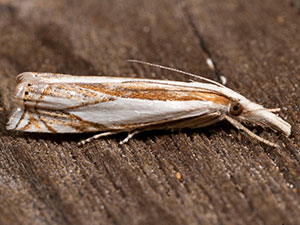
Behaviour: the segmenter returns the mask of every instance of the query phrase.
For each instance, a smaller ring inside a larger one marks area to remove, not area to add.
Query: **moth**
[[[97,138],[128,131],[128,136],[120,143],[125,143],[137,133],[148,130],[159,129],[177,130],[184,128],[198,128],[207,126],[226,119],[235,127],[261,142],[273,147],[278,147],[278,145],[257,135],[245,127],[242,123],[250,123],[281,132],[287,136],[291,134],[291,125],[275,114],[280,109],[267,109],[260,105],[253,102],[236,92],[215,81],[179,70],[135,60],[130,61],[138,62],[181,73],[198,78],[201,82],[193,81],[189,82],[104,76],[78,76],[49,73],[26,72],[17,76],[17,83],[15,97],[15,106],[7,124],[7,129],[28,132],[65,133],[99,132],[95,135],[79,143],[83,144]]]

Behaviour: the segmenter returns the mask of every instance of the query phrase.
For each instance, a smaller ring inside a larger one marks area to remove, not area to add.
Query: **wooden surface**
[[[140,0],[88,0],[84,1],[66,0],[0,0],[0,106],[4,108],[0,113],[0,224],[105,224],[181,224],[300,224],[300,162],[299,158],[300,122],[300,5],[298,1],[266,0],[225,0],[221,5],[219,0],[159,0],[154,1]],[[284,110],[279,114],[292,125],[292,135],[288,138],[270,131],[255,128],[259,134],[281,145],[281,149],[274,149],[242,135],[228,123],[222,122],[206,128],[178,132],[156,131],[139,134],[127,144],[121,146],[117,143],[124,138],[125,133],[92,142],[83,147],[77,147],[76,142],[90,135],[71,135],[24,134],[6,131],[5,126],[11,108],[16,75],[25,71],[42,71],[74,74],[113,75],[179,80],[189,80],[185,76],[140,65],[126,63],[125,59],[137,59],[177,68],[202,75],[217,81],[222,74],[229,81],[226,85],[258,103],[271,108],[280,107]],[[211,71],[205,61],[210,56],[215,63],[217,70]]]

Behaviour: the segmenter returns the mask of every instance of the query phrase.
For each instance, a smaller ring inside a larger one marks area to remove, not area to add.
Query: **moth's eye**
[[[233,102],[230,107],[230,114],[234,116],[237,116],[241,114],[243,110],[241,104],[237,102]]]

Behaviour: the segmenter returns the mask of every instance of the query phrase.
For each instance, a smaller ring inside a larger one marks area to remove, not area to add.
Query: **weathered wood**
[[[215,0],[206,1],[188,0],[183,1],[97,0],[78,1],[72,0],[19,0],[14,1],[0,0],[0,104],[5,110],[0,112],[0,224],[248,224],[300,224],[300,168],[299,164],[300,116],[299,100],[300,96],[300,35],[299,6],[293,1],[267,0],[238,1],[234,0],[221,1]],[[176,132],[156,131],[139,134],[127,144],[121,146],[117,143],[126,136],[121,134],[92,142],[83,147],[77,147],[76,142],[90,135],[63,135],[25,134],[5,131],[5,126],[12,102],[16,74],[26,71],[42,71],[78,74],[118,75],[178,80],[189,80],[182,75],[134,64],[129,64],[123,60],[132,58],[174,67],[218,80],[221,74],[228,79],[228,86],[255,101],[268,107],[283,107],[281,114],[293,126],[293,132],[291,138],[257,128],[260,134],[282,145],[282,149],[273,149],[242,135],[225,122],[201,129]],[[215,63],[217,70],[212,72],[205,62],[208,55]]]

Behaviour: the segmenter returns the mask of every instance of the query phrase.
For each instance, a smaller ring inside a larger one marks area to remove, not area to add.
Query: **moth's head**
[[[233,118],[241,122],[247,122],[264,127],[266,127],[279,131],[283,133],[287,136],[289,136],[291,132],[291,125],[282,119],[278,116],[271,112],[272,110],[267,109],[262,106],[252,102],[245,98],[239,98],[239,99],[231,101],[228,107],[228,115]]]

